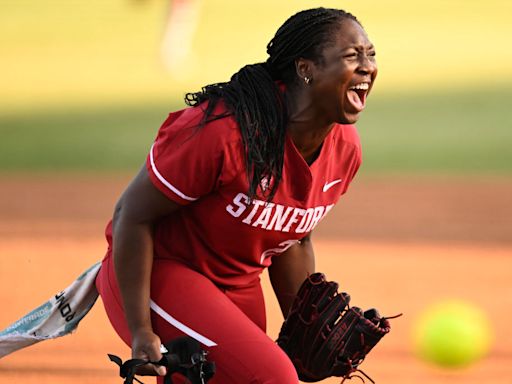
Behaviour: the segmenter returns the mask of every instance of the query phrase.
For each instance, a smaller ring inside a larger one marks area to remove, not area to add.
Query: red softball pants
[[[201,274],[176,261],[158,259],[154,261],[151,288],[152,324],[154,331],[164,343],[185,334],[197,339],[208,352],[208,359],[215,362],[216,372],[209,384],[298,384],[297,374],[289,358],[265,333],[266,322],[263,294],[259,283],[247,287],[225,290],[218,287]],[[103,261],[96,283],[109,319],[116,331],[125,343],[130,346],[130,335],[123,310],[121,298],[114,271],[112,257],[107,256]],[[157,378],[157,384],[163,383],[163,378]],[[178,378],[173,377],[174,382],[180,382]]]

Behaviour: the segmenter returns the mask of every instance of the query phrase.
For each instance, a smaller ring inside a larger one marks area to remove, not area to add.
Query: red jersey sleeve
[[[151,179],[155,186],[169,198],[181,205],[186,205],[215,190],[225,178],[222,174],[224,169],[229,167],[233,157],[232,144],[238,131],[236,125],[230,117],[215,120],[202,126],[199,125],[203,115],[202,107],[192,107],[177,112],[171,113],[161,127],[147,157],[146,166]]]

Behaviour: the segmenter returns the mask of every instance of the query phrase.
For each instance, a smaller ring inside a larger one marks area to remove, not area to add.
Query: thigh
[[[265,303],[261,285],[258,280],[254,285],[242,287],[222,289],[226,296],[253,322],[264,332],[266,331],[266,320]]]
[[[204,276],[182,265],[166,261],[156,262],[154,266],[152,290],[152,300],[160,308],[159,313],[153,311],[152,318],[154,329],[165,342],[185,333],[199,340],[209,352],[209,359],[215,362],[217,371],[210,383],[215,384],[265,383],[296,384],[298,380],[294,367],[284,353],[265,333],[259,325],[245,314],[264,314],[264,308],[250,308],[251,298],[242,299],[243,292],[249,294],[256,291],[248,288],[240,290],[223,292]],[[252,305],[263,305],[257,296]],[[236,305],[237,300],[243,303],[243,310]]]

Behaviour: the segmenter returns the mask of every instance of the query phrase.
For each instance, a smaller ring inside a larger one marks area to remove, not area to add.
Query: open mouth
[[[347,93],[348,99],[354,108],[359,112],[363,110],[365,106],[366,99],[369,89],[370,84],[366,82],[363,82],[350,87]]]

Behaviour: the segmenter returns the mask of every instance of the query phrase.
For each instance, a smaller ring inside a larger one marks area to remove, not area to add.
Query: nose
[[[358,71],[364,74],[370,74],[370,75],[376,72],[377,70],[377,64],[376,64],[374,56],[370,56],[365,53],[363,53],[359,55],[359,60]]]

